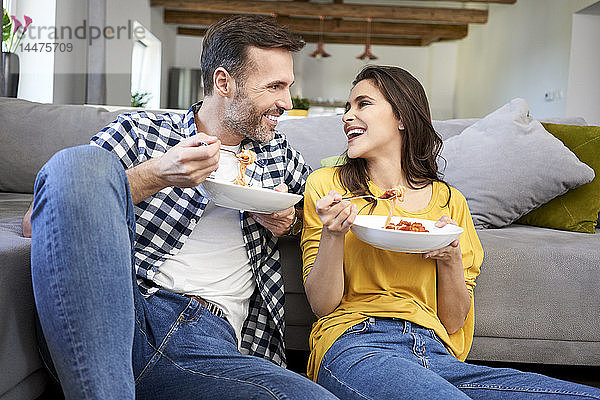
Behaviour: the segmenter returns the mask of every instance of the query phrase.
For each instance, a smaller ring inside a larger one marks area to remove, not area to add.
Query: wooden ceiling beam
[[[373,45],[407,46],[421,46],[422,44],[421,38],[417,37],[413,38],[397,37],[371,37],[369,42]],[[330,35],[323,35],[322,38],[324,43],[337,44],[355,44],[366,45],[366,38],[363,36]],[[319,35],[299,32],[297,33],[308,43],[317,43],[319,40]]]
[[[512,4],[516,3],[516,0],[446,0],[444,1],[455,2],[459,2],[464,3],[468,2],[473,3],[489,3],[508,4]],[[344,0],[332,0],[333,3],[338,4],[342,4]],[[292,1],[303,2],[310,2],[310,0],[294,0]],[[415,1],[439,1],[437,0],[412,0]]]
[[[279,1],[238,0],[150,0],[151,6],[163,6],[167,8],[174,9],[231,13],[243,13],[250,14],[300,16],[314,17],[323,16],[345,18],[356,18],[363,19],[367,18],[393,20],[418,21],[456,23],[486,23],[488,18],[488,11],[477,9],[425,7],[391,6],[378,5],[337,3],[318,3]]]
[[[413,38],[393,37],[371,37],[370,40],[371,44],[376,45],[405,46],[423,46],[425,41],[424,38],[418,37]],[[366,40],[364,36],[329,35],[323,35],[323,39],[324,43],[341,44],[365,44]],[[205,36],[206,28],[195,28],[179,27],[177,32],[179,35],[200,36]],[[307,33],[297,32],[307,43],[315,43],[319,41],[319,35]],[[427,39],[428,44],[432,42]]]
[[[443,0],[445,1],[467,3],[465,2],[474,3],[489,3],[508,4],[512,4],[516,3],[517,0]],[[439,1],[437,0],[415,0],[417,1],[421,1],[425,2],[430,1]]]
[[[466,37],[468,32],[468,24],[430,24],[416,23],[412,24],[406,23],[378,22],[376,21],[371,24],[371,35],[414,36],[434,36],[452,39],[460,39]],[[215,13],[206,13],[190,11],[170,10],[164,10],[164,22],[173,24],[209,26],[221,19],[231,16],[233,14]],[[362,21],[352,21],[335,19],[326,19],[323,24],[323,34],[366,34],[366,23]],[[280,25],[287,26],[291,31],[320,33],[320,20],[312,18],[295,18],[278,16],[277,20]]]

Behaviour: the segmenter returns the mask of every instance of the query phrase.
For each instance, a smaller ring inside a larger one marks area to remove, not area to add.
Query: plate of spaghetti
[[[257,157],[253,151],[249,150],[245,150],[235,155],[238,162],[238,171],[236,179],[232,182],[224,181],[211,178],[207,178],[199,187],[204,196],[213,201],[217,206],[245,211],[249,211],[259,213],[271,213],[289,208],[301,200],[302,196],[292,193],[278,192],[274,190],[260,187],[250,187],[246,181],[245,173],[247,166],[255,162]]]
[[[267,214],[286,209],[297,203],[302,199],[301,195],[291,193],[279,192],[270,189],[259,187],[244,186],[224,181],[208,178],[199,186],[204,195],[214,202],[217,206],[245,211]]]
[[[351,227],[351,232],[361,240],[379,249],[410,253],[422,253],[441,248],[447,246],[463,232],[463,228],[453,225],[446,225],[440,228],[435,226],[436,221],[416,218],[402,217],[388,217],[384,215],[358,215]]]

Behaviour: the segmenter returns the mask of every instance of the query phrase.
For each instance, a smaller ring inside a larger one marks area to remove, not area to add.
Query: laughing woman
[[[311,333],[308,375],[342,399],[390,399],[407,398],[430,399],[535,399],[600,398],[600,390],[531,373],[472,365],[464,362],[472,342],[474,329],[473,291],[483,258],[483,250],[474,228],[466,200],[460,192],[444,183],[435,163],[443,144],[432,125],[426,95],[420,83],[406,71],[396,67],[370,66],[363,69],[355,79],[343,118],[348,144],[346,164],[338,167],[318,169],[309,178],[305,191],[304,228],[302,241],[305,289],[312,309],[319,318]],[[372,194],[380,197],[389,188],[405,187],[404,199],[393,215],[436,220],[438,225],[455,224],[465,229],[459,238],[444,248],[423,254],[411,254],[379,250],[357,239],[349,230],[357,214],[387,215],[392,202],[372,199],[341,200],[343,196]]]

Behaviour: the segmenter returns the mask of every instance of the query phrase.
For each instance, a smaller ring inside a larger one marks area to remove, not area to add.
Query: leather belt
[[[184,296],[197,301],[197,302],[217,317],[225,319],[225,314],[223,310],[217,305],[211,302],[207,301],[201,297],[192,295],[184,295]]]

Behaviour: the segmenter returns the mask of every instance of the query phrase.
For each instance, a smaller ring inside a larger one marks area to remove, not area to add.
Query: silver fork
[[[235,151],[227,149],[220,147],[220,151],[223,151],[231,153],[235,155],[237,155],[237,153]],[[200,146],[207,146],[208,144],[202,141],[198,144],[200,144]]]
[[[372,195],[367,194],[367,195],[356,196],[344,197],[339,201],[334,201],[333,204],[337,204],[338,203],[342,200],[351,200],[363,198],[373,198],[379,200],[386,200],[388,201],[393,199],[391,198],[382,198]]]
[[[223,151],[231,153],[235,155],[237,155],[237,153],[235,151],[227,149],[221,148],[220,147],[220,151]]]

